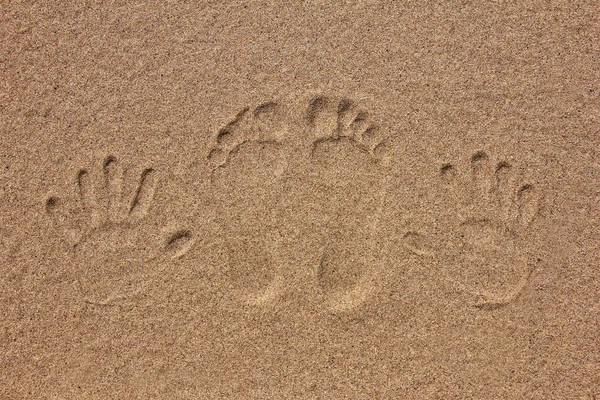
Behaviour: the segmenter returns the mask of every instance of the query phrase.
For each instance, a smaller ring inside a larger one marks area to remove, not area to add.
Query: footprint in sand
[[[243,109],[227,124],[218,133],[208,156],[212,169],[211,178],[212,192],[219,211],[217,219],[222,231],[222,248],[227,259],[225,272],[229,282],[229,291],[236,298],[249,305],[270,305],[282,294],[283,282],[281,271],[282,263],[279,253],[280,234],[283,224],[279,214],[282,191],[282,177],[287,168],[288,148],[285,143],[289,128],[284,107],[271,101],[254,109]]]
[[[156,229],[156,214],[153,205],[158,182],[157,172],[152,168],[146,168],[137,173],[124,170],[115,156],[108,156],[100,170],[80,169],[74,176],[74,196],[69,193],[60,196],[52,195],[47,198],[44,205],[45,212],[67,243],[72,257],[76,282],[84,300],[88,303],[103,306],[120,304],[131,299],[137,294],[143,292],[155,275],[160,272],[161,261],[180,257],[188,251],[194,241],[192,232],[185,228],[172,228]]]
[[[222,245],[227,257],[226,268],[231,292],[247,304],[258,305],[272,304],[285,293],[307,291],[296,298],[311,298],[310,303],[331,311],[356,309],[378,286],[376,279],[376,249],[380,243],[376,235],[387,179],[386,170],[387,155],[384,132],[377,127],[366,112],[348,99],[314,98],[299,118],[293,118],[287,108],[275,103],[264,104],[254,109],[244,109],[219,131],[208,157],[212,165],[213,194],[220,210],[218,218],[222,231]],[[311,288],[302,287],[304,273],[298,270],[307,267],[311,270]],[[287,246],[296,251],[283,250]]]
[[[488,310],[500,308],[516,301],[528,284],[536,263],[535,247],[530,238],[530,226],[538,214],[541,196],[539,188],[523,177],[526,172],[505,161],[493,162],[485,152],[479,151],[471,156],[465,169],[452,164],[445,164],[438,170],[438,181],[432,186],[439,205],[429,213],[436,215],[438,222],[435,232],[422,232],[410,231],[404,235],[404,244],[407,249],[425,258],[434,258],[451,268],[440,268],[449,280],[462,291],[475,297],[473,306]]]
[[[304,136],[307,144],[307,205],[316,245],[315,251],[319,252],[313,274],[317,300],[329,311],[347,311],[357,309],[380,285],[377,277],[378,266],[377,253],[381,243],[378,233],[378,225],[387,186],[387,169],[388,155],[385,132],[372,122],[371,117],[355,103],[347,99],[337,99],[320,96],[311,101],[306,111]]]

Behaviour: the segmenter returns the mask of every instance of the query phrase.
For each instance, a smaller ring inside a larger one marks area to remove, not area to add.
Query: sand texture
[[[305,1],[24,2],[3,0],[0,9],[0,399],[600,399],[600,3],[593,1]]]

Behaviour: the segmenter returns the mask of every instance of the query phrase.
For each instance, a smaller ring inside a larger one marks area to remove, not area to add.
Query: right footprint
[[[309,154],[309,172],[308,176],[310,213],[319,254],[314,267],[314,277],[317,290],[317,296],[328,311],[351,311],[362,305],[379,285],[377,281],[377,252],[379,244],[377,229],[385,194],[387,178],[387,168],[386,133],[371,120],[369,115],[351,100],[320,96],[311,100],[306,113],[306,137]]]
[[[437,243],[432,243],[423,236],[415,232],[405,234],[405,247],[422,256],[438,256],[451,265],[447,273],[452,281],[462,290],[475,296],[474,306],[486,310],[496,309],[514,302],[521,294],[527,285],[535,266],[535,262],[530,255],[532,246],[530,234],[530,226],[538,214],[541,194],[538,187],[523,178],[523,172],[507,161],[493,162],[486,152],[478,151],[469,158],[467,167],[464,171],[450,163],[444,164],[439,170],[438,194],[442,212],[436,214],[440,224]]]

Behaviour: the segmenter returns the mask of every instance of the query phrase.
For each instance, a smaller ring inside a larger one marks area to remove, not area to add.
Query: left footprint
[[[289,149],[286,140],[288,133],[288,118],[283,106],[275,103],[266,103],[252,110],[244,109],[219,131],[208,157],[212,167],[211,181],[218,210],[218,219],[223,232],[223,248],[227,258],[227,273],[232,294],[244,303],[252,305],[271,305],[283,292],[282,264],[279,253],[280,232],[284,223],[279,213],[282,189],[282,177],[287,168],[287,157]]]

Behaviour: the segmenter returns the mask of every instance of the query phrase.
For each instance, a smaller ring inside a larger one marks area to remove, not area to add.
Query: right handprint
[[[508,161],[494,161],[482,150],[472,155],[465,169],[449,163],[442,165],[438,172],[437,201],[440,207],[436,207],[437,230],[443,230],[433,235],[410,231],[404,235],[404,246],[419,255],[441,257],[448,268],[444,268],[445,274],[455,286],[475,297],[474,307],[490,310],[505,306],[515,301],[526,287],[534,269],[535,259],[532,255],[533,245],[530,241],[530,226],[538,214],[541,195],[538,187],[525,179],[523,173]]]

